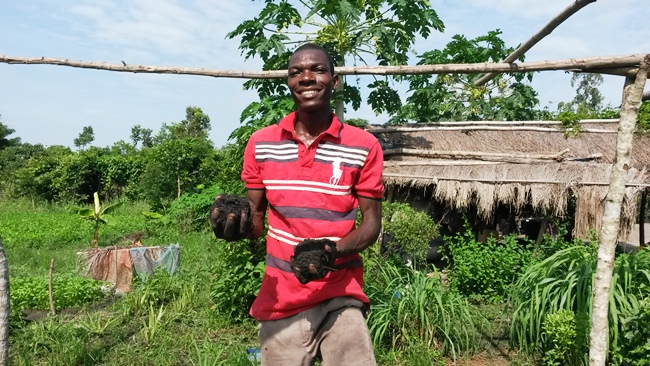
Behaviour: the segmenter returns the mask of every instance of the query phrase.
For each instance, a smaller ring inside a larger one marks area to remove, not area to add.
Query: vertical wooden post
[[[0,237],[0,366],[4,366],[8,365],[9,355],[9,329],[10,307],[10,281],[8,269],[8,265],[3,245],[2,244],[2,240]]]
[[[593,285],[593,295],[590,337],[589,360],[589,366],[605,366],[607,358],[609,334],[608,314],[609,310],[609,295],[611,284],[616,244],[619,235],[621,211],[628,171],[630,167],[630,154],[637,117],[642,95],[650,66],[650,54],[645,56],[635,77],[627,77],[625,82],[616,147],[616,156],[612,167],[608,192],[606,198],[598,247],[598,260]]]
[[[639,218],[639,246],[641,247],[645,246],[645,230],[644,230],[647,199],[647,189],[644,189],[641,194],[641,198]]]
[[[55,310],[53,298],[53,274],[54,262],[54,258],[52,258],[50,263],[49,276],[49,287],[48,289],[49,295],[50,315],[55,315]]]

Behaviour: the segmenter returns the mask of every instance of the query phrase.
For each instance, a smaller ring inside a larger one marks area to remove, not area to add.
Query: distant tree
[[[152,146],[154,141],[152,136],[153,132],[151,129],[145,128],[138,124],[131,128],[131,134],[130,138],[133,143],[133,148],[137,148],[139,142],[142,148],[147,148]]]
[[[78,148],[85,148],[86,145],[88,145],[93,142],[95,138],[94,133],[92,126],[84,126],[82,131],[77,138],[74,139],[74,145]]]
[[[194,138],[206,139],[211,128],[210,120],[209,116],[202,111],[201,108],[189,106],[186,109],[186,118],[179,122],[174,122],[170,124],[163,124],[163,127],[157,139],[160,141],[171,138],[171,139]]]
[[[19,144],[21,140],[17,137],[11,138],[8,137],[16,132],[12,129],[0,122],[0,150],[11,146],[15,146]],[[1,120],[1,114],[0,117]]]
[[[602,110],[604,98],[602,94],[598,88],[604,81],[601,74],[589,73],[573,73],[571,81],[571,86],[576,88],[576,94],[572,102],[574,105],[587,107],[591,111],[598,112]]]

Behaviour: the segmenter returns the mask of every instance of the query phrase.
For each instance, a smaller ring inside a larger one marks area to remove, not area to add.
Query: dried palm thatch
[[[432,196],[456,209],[475,204],[481,217],[490,220],[498,203],[507,204],[518,210],[529,204],[542,213],[564,217],[570,197],[575,197],[577,203],[574,236],[585,237],[590,229],[599,230],[611,168],[615,156],[617,124],[607,123],[598,124],[590,123],[588,129],[613,131],[610,133],[581,132],[575,137],[567,137],[557,125],[540,124],[531,130],[484,130],[477,126],[467,129],[450,130],[440,123],[421,129],[410,128],[405,131],[374,126],[368,130],[374,129],[387,153],[384,170],[384,180],[387,186],[434,187]],[[621,218],[621,237],[626,236],[632,228],[636,215],[636,202],[638,194],[650,184],[650,137],[636,136],[632,154],[632,165],[628,172],[628,186]]]

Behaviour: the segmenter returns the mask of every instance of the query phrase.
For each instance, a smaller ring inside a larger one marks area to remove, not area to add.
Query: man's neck
[[[306,135],[315,138],[321,133],[327,130],[331,124],[332,121],[331,110],[320,110],[322,111],[308,112],[297,111],[295,130],[298,135]]]

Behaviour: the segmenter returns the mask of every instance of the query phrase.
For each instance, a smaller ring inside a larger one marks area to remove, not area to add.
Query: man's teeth
[[[302,92],[302,95],[306,97],[310,97],[314,96],[319,92],[315,91],[306,91]]]

